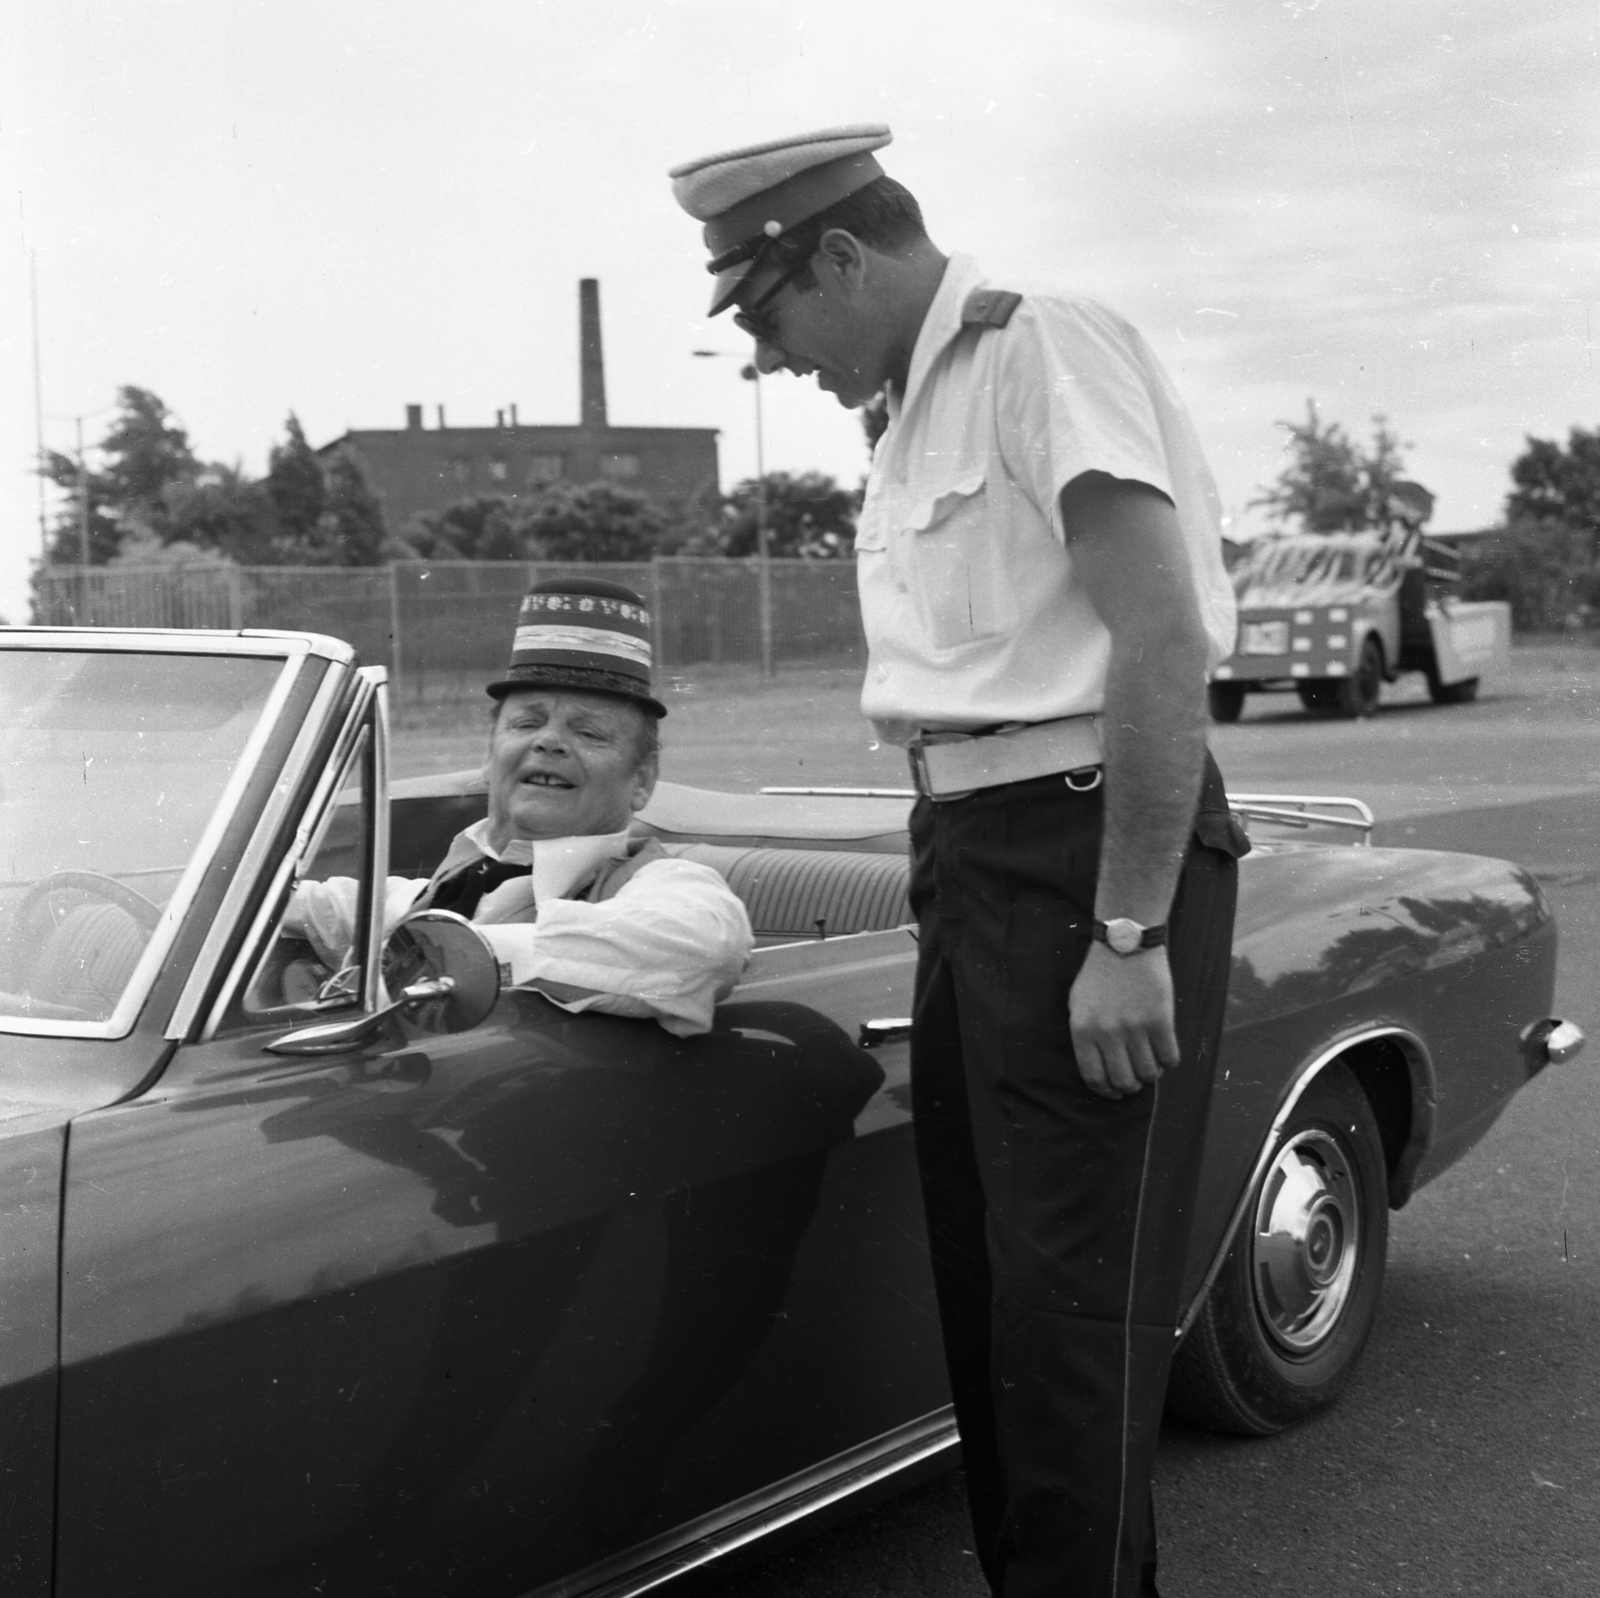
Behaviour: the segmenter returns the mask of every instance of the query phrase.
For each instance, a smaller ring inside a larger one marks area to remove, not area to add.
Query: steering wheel
[[[50,981],[36,992],[40,961],[59,978],[59,961],[81,965],[84,949],[65,931],[86,906],[68,912],[46,930],[29,926],[40,905],[55,892],[81,893],[113,907],[138,929],[138,944],[123,945],[117,958],[131,963],[159,921],[162,910],[143,895],[114,878],[98,872],[65,869],[42,878],[22,894],[0,943],[0,966],[7,978],[5,985],[23,995],[29,1012],[70,1019],[95,1015],[94,1009],[65,1002],[62,994],[51,992]],[[85,930],[83,934],[92,938],[104,937],[103,930]],[[61,937],[67,937],[68,943],[57,949]]]
[[[54,892],[75,890],[91,894],[114,904],[129,914],[146,931],[153,930],[160,919],[161,909],[140,893],[115,878],[98,872],[79,870],[62,870],[50,874],[27,889],[19,901],[14,915],[13,930],[20,933],[35,906]]]

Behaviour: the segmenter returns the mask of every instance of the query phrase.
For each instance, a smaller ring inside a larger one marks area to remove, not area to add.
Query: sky
[[[0,616],[27,621],[26,572],[40,550],[33,316],[45,444],[59,450],[106,432],[120,384],[153,389],[186,427],[198,455],[260,471],[291,410],[317,445],[352,427],[400,427],[412,401],[461,425],[488,425],[513,402],[523,423],[573,423],[578,414],[577,279],[600,279],[611,421],[720,428],[724,487],[755,472],[755,409],[738,360],[694,359],[698,347],[749,354],[727,317],[709,322],[700,229],[673,204],[666,169],[706,153],[849,122],[886,121],[895,139],[879,160],[919,197],[935,243],[978,256],[996,283],[1049,281],[1106,299],[1140,326],[1189,402],[1236,533],[1262,525],[1249,503],[1283,466],[1283,420],[1303,416],[1307,399],[1363,440],[1381,413],[1407,443],[1410,471],[1437,495],[1435,529],[1478,528],[1496,519],[1523,439],[1600,425],[1600,0],[780,0],[9,0],[0,44]],[[766,468],[827,471],[853,486],[867,466],[858,420],[804,379],[763,382]]]

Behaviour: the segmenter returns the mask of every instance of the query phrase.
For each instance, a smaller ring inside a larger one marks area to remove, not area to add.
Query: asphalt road
[[[1163,1592],[1170,1598],[1472,1594],[1594,1596],[1600,1587],[1600,1004],[1600,650],[1519,651],[1515,669],[1472,706],[1435,709],[1414,689],[1392,695],[1368,723],[1312,721],[1288,698],[1252,699],[1241,724],[1216,730],[1214,745],[1232,789],[1358,795],[1380,815],[1377,842],[1510,856],[1534,868],[1557,909],[1562,932],[1556,1011],[1582,1025],[1593,1041],[1585,1056],[1536,1078],[1469,1156],[1394,1216],[1383,1310],[1359,1373],[1334,1411],[1279,1438],[1244,1441],[1167,1428],[1157,1470]],[[958,1477],[946,1477],[726,1579],[703,1584],[705,1598],[974,1598],[986,1592],[969,1549]]]

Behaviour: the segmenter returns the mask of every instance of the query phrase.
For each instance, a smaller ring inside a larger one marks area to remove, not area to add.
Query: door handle
[[[907,1040],[911,1037],[912,1023],[911,1018],[882,1018],[863,1021],[860,1025],[858,1036],[858,1046],[869,1049]]]

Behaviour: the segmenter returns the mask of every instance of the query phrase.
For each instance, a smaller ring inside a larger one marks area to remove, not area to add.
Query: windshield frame
[[[180,654],[263,657],[282,661],[281,668],[186,866],[110,1016],[98,1021],[0,1015],[0,1034],[103,1040],[123,1039],[132,1032],[172,950],[176,938],[234,820],[247,789],[305,665],[312,656],[349,662],[354,652],[338,640],[303,634],[211,632],[158,629],[6,629],[0,630],[0,649],[79,653]]]

